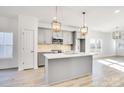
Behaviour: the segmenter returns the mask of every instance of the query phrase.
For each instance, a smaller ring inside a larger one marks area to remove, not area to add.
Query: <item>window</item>
[[[119,42],[118,40],[118,49],[124,49],[124,40],[120,40]]]
[[[95,41],[96,40],[92,39],[90,41],[90,52],[95,52],[96,44],[95,46]]]
[[[102,49],[102,44],[100,39],[91,39],[90,42],[90,52],[93,52],[100,53]]]
[[[0,32],[0,59],[5,58],[12,58],[13,56],[13,33],[11,32]]]

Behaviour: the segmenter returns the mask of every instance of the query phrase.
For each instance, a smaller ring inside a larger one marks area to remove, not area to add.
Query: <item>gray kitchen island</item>
[[[91,75],[92,73],[92,56],[91,54],[81,53],[67,54],[61,53],[57,53],[59,54],[44,54],[45,58],[45,78],[46,84],[53,84],[62,82],[68,80],[80,77],[87,75]]]

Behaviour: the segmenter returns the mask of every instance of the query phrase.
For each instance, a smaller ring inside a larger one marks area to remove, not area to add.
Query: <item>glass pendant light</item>
[[[121,31],[120,33],[119,29],[117,25],[116,29],[117,30],[112,33],[112,38],[115,39],[120,39],[121,37]]]
[[[81,36],[85,36],[88,32],[88,28],[85,24],[85,14],[87,13],[83,12],[82,11],[83,19],[83,24],[80,29]]]
[[[54,17],[52,23],[51,24],[51,28],[53,32],[60,32],[61,30],[61,24],[57,19],[57,14],[58,10],[56,5],[56,17]]]
[[[118,53],[117,55],[118,47],[118,40],[121,39],[121,31],[120,33],[119,28],[120,27],[116,26],[115,31],[112,33],[112,37],[115,41],[115,54],[117,57]]]

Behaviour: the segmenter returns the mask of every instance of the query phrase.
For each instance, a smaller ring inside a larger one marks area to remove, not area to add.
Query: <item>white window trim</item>
[[[95,49],[93,49],[95,50],[91,49],[91,41],[90,44],[90,52],[93,53],[98,54],[102,53],[102,44],[103,46],[102,41],[101,39],[90,39],[90,41],[93,40],[95,41],[94,45],[95,43]],[[97,48],[98,50],[97,45],[97,40],[100,40],[101,47],[98,52]]]
[[[0,60],[9,59],[13,59],[14,53],[13,49],[14,50],[13,37],[13,32],[0,32],[1,33],[12,33],[12,44],[8,44],[4,45],[3,43],[3,45],[1,44],[0,46],[4,46],[2,47],[7,46],[13,47],[10,49],[12,49],[12,53],[11,56],[4,56],[6,57],[2,56],[1,55]],[[3,53],[5,53],[4,51]],[[5,37],[4,36],[4,38],[5,38]]]

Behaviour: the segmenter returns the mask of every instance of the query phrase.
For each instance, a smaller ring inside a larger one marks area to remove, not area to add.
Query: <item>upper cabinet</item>
[[[63,44],[73,44],[72,32],[67,31],[63,31]]]
[[[39,28],[38,31],[38,43],[41,44],[52,44],[52,37],[56,39],[63,39],[63,44],[73,44],[73,41],[72,32],[68,31],[61,31],[56,33],[51,31],[52,30],[41,28]]]
[[[61,32],[52,32],[53,38],[59,39],[63,39],[63,31],[59,31]]]
[[[38,43],[41,44],[52,44],[52,32],[50,30],[39,28],[38,31]]]
[[[45,41],[44,31],[41,30],[43,29],[38,29],[38,43],[42,44],[46,42]]]

